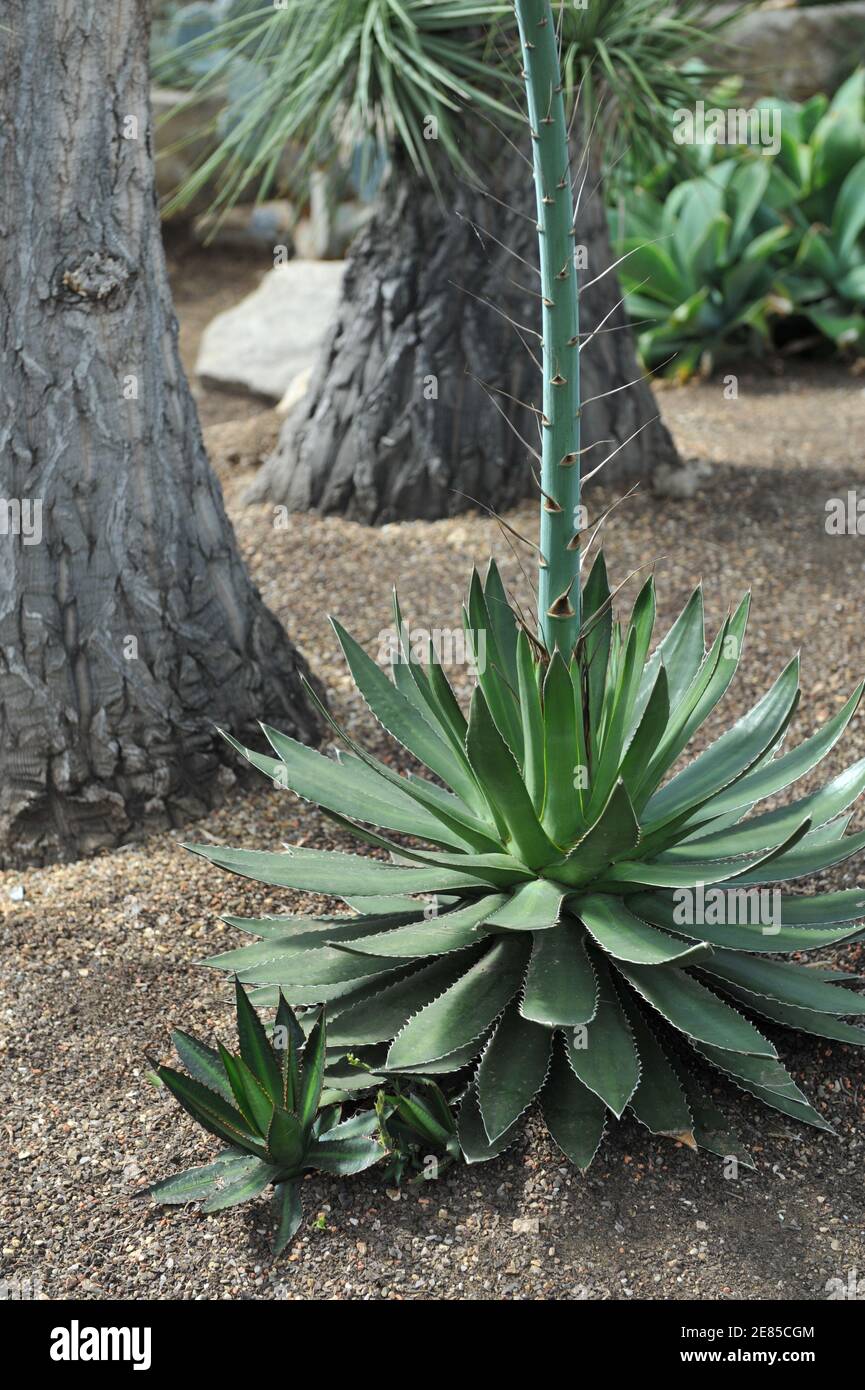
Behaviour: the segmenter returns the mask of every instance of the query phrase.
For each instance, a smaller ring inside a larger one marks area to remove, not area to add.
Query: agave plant
[[[772,958],[821,948],[860,934],[865,892],[857,889],[801,897],[777,890],[771,915],[740,911],[764,886],[809,877],[865,848],[865,834],[846,835],[849,807],[865,787],[865,759],[787,807],[751,812],[813,770],[839,740],[858,706],[862,685],[825,726],[787,752],[780,751],[799,699],[798,661],[792,661],[754,707],[680,770],[676,764],[730,685],[741,654],[748,612],[747,595],[707,645],[700,588],[653,651],[655,596],[651,577],[641,588],[627,622],[617,617],[602,555],[581,585],[578,286],[570,235],[573,207],[555,25],[549,0],[521,0],[517,7],[533,143],[543,308],[543,438],[538,629],[532,632],[511,608],[496,566],[472,578],[464,618],[478,673],[466,716],[433,649],[425,666],[413,660],[396,600],[392,680],[338,623],[333,624],[355,684],[377,720],[427,771],[404,776],[366,751],[322,710],[347,749],[337,762],[265,726],[274,757],[234,745],[277,785],[315,803],[342,828],[390,859],[297,847],[274,853],[205,845],[190,848],[226,869],[275,887],[335,895],[356,915],[226,920],[263,940],[212,961],[259,989],[277,986],[294,1006],[328,1004],[330,1023],[329,1085],[379,1086],[390,1076],[470,1076],[460,1113],[458,1138],[468,1161],[490,1158],[510,1142],[521,1116],[537,1098],[553,1138],[575,1163],[586,1168],[600,1144],[607,1117],[630,1110],[649,1130],[724,1154],[745,1153],[695,1078],[690,1063],[709,1064],[741,1088],[797,1120],[828,1127],[794,1083],[754,1018],[845,1042],[862,1043],[865,1034],[844,1019],[865,1013],[865,999],[844,987],[850,977]]]
[[[155,1073],[180,1104],[204,1129],[230,1145],[215,1161],[154,1184],[147,1193],[159,1203],[177,1204],[200,1200],[206,1213],[245,1203],[273,1184],[279,1221],[274,1253],[279,1254],[295,1234],[303,1217],[298,1183],[307,1169],[342,1175],[361,1172],[384,1157],[384,1148],[370,1138],[380,1124],[374,1111],[358,1113],[342,1122],[338,1106],[320,1107],[326,1052],[326,1027],[323,1009],[306,1037],[291,1007],[280,997],[273,1034],[270,1039],[242,987],[235,986],[239,1054],[230,1053],[219,1043],[217,1051],[180,1030],[171,1035],[177,1053],[189,1076],[162,1064]]]
[[[386,1176],[398,1184],[412,1171],[427,1177],[426,1163],[430,1155],[436,1159],[436,1177],[441,1170],[440,1155],[444,1165],[448,1165],[461,1155],[456,1119],[446,1096],[433,1079],[420,1077],[414,1086],[402,1087],[397,1080],[392,1082],[390,1092],[381,1089],[376,1098],[376,1111],[379,1121],[379,1136],[388,1153]]]

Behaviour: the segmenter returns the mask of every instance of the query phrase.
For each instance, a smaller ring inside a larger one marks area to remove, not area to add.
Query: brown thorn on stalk
[[[566,590],[556,598],[547,611],[546,617],[566,619],[575,616],[575,611],[570,601],[570,595],[575,581],[573,577]]]
[[[568,385],[567,379],[557,372],[550,380],[550,384],[555,387],[560,387]]]
[[[555,198],[548,195],[544,195],[542,199],[543,205],[548,206],[555,206]]]
[[[552,423],[546,415],[542,413],[541,417],[541,423],[544,428],[551,429],[552,427]]]
[[[544,501],[543,506],[545,511],[552,514],[561,514],[563,509],[557,501],[541,489]]]
[[[569,276],[569,262],[566,261],[561,270],[557,273],[555,278],[558,280],[566,280]]]

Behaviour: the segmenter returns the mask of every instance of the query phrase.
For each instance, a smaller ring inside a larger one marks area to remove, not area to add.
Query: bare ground
[[[654,1138],[630,1120],[611,1131],[588,1177],[569,1170],[534,1120],[515,1149],[491,1165],[450,1170],[433,1183],[396,1193],[373,1171],[356,1179],[306,1182],[303,1232],[279,1264],[269,1260],[270,1214],[266,1201],[206,1218],[193,1209],[153,1209],[140,1195],[149,1182],[203,1158],[209,1143],[147,1079],[146,1054],[168,1058],[167,1033],[173,1025],[230,1039],[226,984],[196,962],[236,939],[219,914],[293,910],[312,900],[228,878],[184,851],[176,831],[84,863],[0,875],[3,1082],[0,1210],[3,1279],[31,1279],[47,1298],[460,1299],[826,1299],[828,1281],[865,1268],[865,1061],[852,1048],[777,1035],[794,1076],[836,1127],[837,1137],[804,1130],[718,1082],[716,1093],[752,1150],[758,1170],[727,1179],[720,1162]],[[618,513],[606,546],[614,577],[655,562],[663,628],[702,574],[711,627],[745,587],[753,588],[752,624],[744,667],[724,705],[725,721],[758,696],[797,647],[803,648],[803,697],[795,732],[802,738],[839,706],[865,668],[861,618],[865,541],[825,534],[825,501],[863,484],[864,383],[841,368],[789,368],[781,375],[740,372],[738,399],[724,399],[721,381],[663,393],[660,403],[683,451],[715,465],[710,483],[694,501],[673,503],[639,495]],[[264,595],[327,685],[337,713],[375,743],[377,737],[350,693],[325,616],[332,611],[369,643],[387,626],[393,581],[413,622],[434,628],[454,626],[471,564],[494,552],[520,601],[532,601],[528,586],[496,526],[477,516],[368,530],[333,519],[294,518],[282,529],[268,508],[242,509],[237,502],[260,437],[276,423],[258,404],[201,394],[199,404],[245,554]],[[234,797],[184,838],[268,848],[283,842],[335,843],[320,816],[294,798],[265,789]],[[174,267],[188,363],[203,321],[256,282],[258,266],[235,267],[227,289],[222,265],[191,260]],[[865,755],[865,722],[860,714],[830,771]],[[824,886],[848,886],[862,873],[855,861],[823,877]],[[863,969],[860,947],[834,953],[847,968]],[[507,519],[531,535],[531,506]],[[598,512],[611,496],[599,490],[592,501]]]

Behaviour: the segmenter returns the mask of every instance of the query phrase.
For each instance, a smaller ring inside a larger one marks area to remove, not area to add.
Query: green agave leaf
[[[750,1154],[736,1134],[729,1129],[727,1119],[701,1088],[687,1069],[677,1065],[676,1070],[693,1119],[693,1134],[698,1146],[725,1159],[733,1157],[743,1166],[756,1171],[756,1167]]]
[[[714,853],[726,856],[766,848],[790,832],[805,818],[809,819],[813,827],[818,828],[833,820],[849,807],[865,791],[865,758],[826,784],[822,789],[789,805],[745,821],[733,829],[718,830],[680,845],[663,857],[670,862],[681,862],[690,857],[697,858]]]
[[[503,1152],[513,1141],[516,1136],[518,1122],[491,1144],[485,1131],[474,1087],[469,1087],[460,1108],[458,1127],[458,1136],[463,1156],[468,1164],[492,1160]]]
[[[779,894],[779,921],[785,926],[794,927],[818,927],[858,922],[865,917],[865,890],[857,887],[836,892],[810,895]],[[639,905],[640,911],[647,910],[649,904],[657,904],[659,911],[667,912],[667,907],[675,904],[673,895],[660,892],[633,895],[629,902],[632,907]],[[663,926],[668,925],[666,917],[656,924]]]
[[[418,711],[453,748],[458,758],[462,761],[465,722],[450,686],[435,658],[431,641],[428,650],[430,672],[424,671],[415,652],[408,640],[395,588],[393,594],[394,625],[397,636],[397,649],[391,661],[391,671],[395,684],[402,694],[413,703]],[[434,670],[435,680],[430,678]]]
[[[475,811],[482,805],[483,800],[468,764],[391,682],[380,667],[363,650],[335,619],[330,619],[355,684],[372,712],[387,731],[422,763],[443,780]]]
[[[597,954],[592,959],[599,989],[597,1010],[594,1018],[586,1027],[574,1031],[569,1040],[569,1060],[571,1068],[580,1081],[598,1096],[617,1117],[621,1117],[639,1081],[640,1065],[632,1033],[613,984],[609,970],[601,956]]]
[[[749,958],[730,951],[702,966],[702,970],[706,973],[782,1003],[823,1013],[843,1015],[865,1015],[865,997],[816,979],[809,968],[791,963]]]
[[[275,1189],[275,1201],[278,1218],[278,1228],[273,1249],[274,1256],[280,1255],[293,1238],[302,1223],[303,1215],[299,1184],[293,1181],[276,1184]]]
[[[424,1063],[418,1067],[400,1067],[394,1074],[402,1076],[414,1076],[425,1078],[435,1075],[450,1075],[461,1070],[477,1059],[483,1051],[489,1039],[489,1031],[485,1032],[464,1046],[434,1061]],[[390,1075],[393,1069],[383,1068]]]
[[[476,686],[472,698],[466,745],[469,761],[489,797],[494,801],[506,823],[509,835],[519,858],[534,870],[561,858],[559,852],[546,835],[537,817],[514,757],[495,725],[481,690]]]
[[[596,1013],[598,992],[596,978],[585,949],[585,935],[581,927],[566,919],[552,931],[538,933],[534,937],[520,1010],[525,1019],[551,1027],[570,1027],[589,1022]]]
[[[594,773],[591,810],[600,810],[615,783],[632,721],[655,619],[654,581],[651,575],[641,590],[634,605],[624,652],[622,667],[603,732],[602,751]]]
[[[487,611],[495,634],[497,648],[504,674],[512,689],[517,687],[517,644],[521,634],[513,608],[509,601],[495,560],[490,558],[483,588]]]
[[[300,987],[347,983],[389,974],[400,965],[409,963],[392,957],[382,958],[351,954],[337,946],[323,946],[305,952],[301,955],[290,953],[287,957],[271,953],[269,958],[258,964],[243,968],[238,972],[245,983],[270,983],[281,985],[292,1000],[295,988]]]
[[[322,1134],[326,1133],[328,1142],[362,1136],[370,1137],[377,1132],[379,1125],[378,1117],[374,1111],[358,1112],[347,1119],[333,1123]],[[339,1116],[339,1108],[319,1113]]]
[[[633,914],[621,899],[600,895],[593,895],[578,900],[572,908],[600,947],[615,958],[641,965],[654,965],[674,962],[678,965],[692,964],[712,954],[711,948],[705,941],[693,947],[652,928]]]
[[[285,887],[340,896],[350,894],[361,896],[384,894],[391,890],[403,893],[435,892],[470,887],[484,888],[484,879],[476,875],[438,867],[406,868],[336,851],[308,851],[301,854],[296,847],[284,852],[250,851],[226,847],[185,845],[189,849],[225,869],[245,877],[277,887]]]
[[[684,971],[662,966],[650,967],[628,965],[616,961],[616,967],[638,994],[681,1032],[693,1039],[734,1052],[776,1058],[776,1050],[757,1030],[754,1026]]]
[[[366,1137],[333,1137],[329,1135],[315,1146],[308,1158],[308,1163],[323,1172],[341,1176],[355,1174],[365,1170],[381,1160],[385,1152],[380,1144]]]
[[[798,699],[799,662],[797,657],[791,661],[771,688],[755,706],[660,790],[651,797],[641,818],[644,836],[687,810],[699,808],[728,784],[745,775],[773,744],[790,719]]]
[[[468,604],[468,609],[464,611],[464,627],[473,652],[478,673],[478,680],[496,727],[517,761],[521,763],[523,755],[522,728],[516,701],[516,675],[513,666],[499,649],[497,632],[491,620],[479,577],[476,570],[472,574]],[[486,644],[485,653],[480,650],[481,633]]]
[[[394,956],[409,959],[440,955],[476,944],[481,937],[478,929],[507,899],[502,895],[491,895],[479,901],[424,922],[414,923],[371,935],[344,945],[339,943],[341,949],[354,953],[382,956]]]
[[[305,1134],[310,1130],[318,1108],[323,1082],[327,1041],[327,1028],[324,1008],[322,1010],[307,1039],[303,1054],[300,1082],[298,1093],[297,1116]]]
[[[420,1096],[408,1096],[400,1094],[393,1098],[394,1109],[400,1118],[428,1142],[440,1147],[446,1147],[453,1133],[452,1125],[441,1123],[441,1116],[436,1116]]]
[[[606,1108],[603,1102],[577,1078],[569,1065],[562,1047],[557,1045],[554,1050],[550,1074],[541,1096],[541,1105],[545,1123],[552,1138],[568,1159],[583,1171],[588,1169],[601,1143],[604,1132]]]
[[[652,1133],[670,1138],[696,1149],[693,1116],[675,1070],[639,1007],[632,1001],[628,1013],[641,1065],[639,1084],[629,1105],[636,1118]]]
[[[568,667],[557,649],[551,658],[544,681],[542,714],[544,737],[545,795],[541,820],[544,829],[554,843],[564,846],[570,844],[578,834],[583,822],[580,800],[576,794],[574,761],[577,746],[576,713],[573,689]]]
[[[563,905],[567,897],[567,890],[560,885],[545,879],[534,879],[518,886],[510,896],[485,919],[487,925],[519,931],[542,930],[553,927],[559,922]]]
[[[380,930],[379,925],[348,916],[299,917],[295,916],[273,916],[249,919],[226,915],[220,920],[250,935],[278,939],[284,943],[297,941],[304,949],[310,945],[326,943],[333,935],[355,930]],[[415,920],[422,915],[422,903],[400,896],[397,910],[405,921]],[[378,906],[382,899],[366,898],[359,900],[363,905],[359,910],[371,916],[381,915],[381,927],[388,921],[394,926],[393,914],[382,912]],[[220,955],[210,960],[222,959]]]
[[[588,672],[589,728],[596,731],[600,726],[613,622],[611,596],[603,552],[599,552],[595,560],[583,590],[582,599],[583,624],[580,639],[585,649],[585,666]]]
[[[449,956],[435,961],[392,983],[387,983],[367,997],[351,1004],[334,1018],[332,1009],[329,1031],[331,1043],[352,1046],[375,1043],[392,1039],[408,1022],[411,1017],[431,1002],[465,973],[467,962],[477,958],[479,947],[471,955]]]
[[[171,1035],[173,1045],[181,1062],[192,1077],[219,1094],[230,1103],[233,1099],[233,1094],[219,1056],[218,1052],[181,1030],[174,1030]]]
[[[733,1054],[722,1049],[695,1044],[696,1050],[732,1079],[740,1087],[773,1108],[793,1118],[830,1133],[834,1132],[831,1127],[813,1108],[777,1059],[747,1057],[742,1054]]]
[[[710,886],[721,883],[737,886],[768,881],[763,876],[765,866],[773,863],[777,865],[788,859],[788,853],[806,837],[810,828],[810,821],[806,820],[770,852],[760,851],[731,860],[709,859],[681,864],[658,860],[653,862],[625,861],[613,864],[603,879],[603,891],[608,891],[608,884],[636,884],[659,887],[681,887]],[[810,849],[811,858],[816,857],[818,850]]]
[[[657,650],[644,669],[631,726],[636,727],[641,718],[660,668],[665,669],[670,708],[677,707],[694,681],[705,655],[705,640],[703,590],[701,584],[692,593],[685,607],[659,645]]]
[[[640,719],[621,764],[621,777],[629,794],[633,794],[643,779],[649,764],[656,751],[670,720],[670,704],[666,669],[661,665]]]
[[[278,1176],[278,1171],[266,1163],[255,1159],[256,1167],[226,1183],[223,1188],[207,1198],[203,1203],[201,1209],[203,1213],[211,1213],[244,1203],[258,1196]]]
[[[303,1126],[298,1116],[278,1108],[273,1113],[267,1136],[267,1148],[270,1161],[284,1172],[298,1170],[303,1162],[307,1147]]]
[[[619,781],[611,793],[606,805],[598,818],[568,855],[565,863],[556,866],[555,872],[558,879],[573,886],[580,886],[593,880],[615,860],[636,850],[640,834],[639,827],[631,801],[623,782]]]
[[[837,1017],[818,1013],[811,1009],[788,1005],[724,981],[721,986],[726,994],[735,999],[744,1007],[786,1027],[814,1035],[857,1046],[865,1046],[865,1029],[845,1022]]]
[[[293,1110],[297,1099],[300,1077],[299,1057],[305,1041],[303,1032],[292,1010],[281,991],[279,991],[275,1024],[277,1030],[281,1030],[282,1046],[278,1048],[274,1040],[274,1050],[282,1081],[281,1095],[283,1108]]]
[[[422,914],[418,911],[389,917],[353,917],[335,918],[305,932],[298,932],[286,937],[268,935],[264,940],[207,958],[203,963],[215,968],[242,974],[249,970],[269,965],[288,966],[290,962],[304,960],[310,953],[331,945],[341,945],[362,940],[381,932],[417,920]]]
[[[774,795],[798,780],[821,762],[843,734],[858,706],[865,686],[863,681],[857,688],[841,710],[812,736],[784,755],[756,768],[738,781],[724,789],[712,802],[712,814],[722,815]]]
[[[483,1056],[476,1078],[477,1096],[484,1127],[490,1142],[494,1143],[515,1124],[541,1089],[548,1072],[552,1035],[550,1030],[528,1021],[521,1014],[513,1000],[504,1013]]]
[[[516,648],[517,679],[524,754],[523,778],[535,811],[538,815],[542,811],[545,791],[544,744],[544,727],[540,696],[530,644],[525,634],[521,631],[518,636]]]
[[[157,1075],[187,1112],[206,1130],[236,1148],[240,1148],[259,1157],[264,1157],[264,1146],[259,1137],[250,1131],[241,1113],[218,1094],[202,1084],[166,1066],[160,1066],[157,1070]]]
[[[235,993],[238,1036],[241,1056],[244,1062],[274,1105],[279,1105],[282,1099],[283,1085],[280,1068],[272,1050],[266,1032],[256,1011],[238,980],[235,980]]]
[[[242,1058],[232,1056],[220,1043],[220,1057],[237,1105],[249,1129],[264,1137],[267,1133],[274,1107],[273,1103]]]
[[[844,861],[859,853],[865,846],[865,831],[849,836],[827,839],[826,832],[832,833],[833,827],[821,826],[807,838],[801,837],[780,847],[777,852],[754,865],[747,871],[735,876],[735,886],[757,885],[810,876]]]
[[[220,1182],[228,1184],[240,1177],[257,1170],[261,1161],[254,1156],[234,1150],[226,1152],[213,1162],[205,1166],[196,1167],[156,1183],[148,1188],[145,1195],[162,1204],[184,1204],[191,1201],[204,1199],[216,1191]]]
[[[517,991],[525,965],[526,947],[519,938],[504,938],[495,943],[444,993],[413,1016],[395,1038],[388,1055],[388,1068],[413,1067],[440,1058],[466,1045],[484,1032]]]
[[[714,925],[703,923],[692,925],[678,921],[683,912],[672,900],[659,894],[635,894],[628,898],[628,907],[640,918],[657,926],[667,928],[682,936],[728,950],[741,950],[760,953],[781,953],[789,951],[806,951],[837,943],[855,934],[856,929],[850,923],[833,925],[827,928],[785,927],[776,921],[769,921],[758,896],[760,889],[730,889],[737,896],[730,902],[724,897],[724,912],[746,920]]]

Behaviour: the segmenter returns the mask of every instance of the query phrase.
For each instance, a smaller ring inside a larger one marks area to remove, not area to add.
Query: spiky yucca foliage
[[[243,988],[235,986],[239,1055],[230,1054],[220,1043],[217,1050],[180,1031],[173,1033],[175,1049],[189,1076],[163,1065],[155,1073],[187,1112],[208,1132],[230,1145],[214,1162],[154,1184],[147,1193],[160,1204],[178,1204],[201,1200],[205,1212],[213,1212],[248,1201],[273,1184],[279,1220],[274,1253],[280,1253],[295,1234],[303,1217],[298,1182],[309,1168],[340,1175],[361,1172],[384,1157],[384,1148],[369,1137],[380,1125],[374,1110],[341,1121],[339,1107],[321,1106],[326,1052],[326,1027],[323,1010],[310,1025],[308,1038],[284,998],[280,998],[270,1040]]]
[[[786,753],[779,751],[799,698],[797,661],[791,662],[754,708],[680,770],[673,767],[731,684],[742,650],[749,600],[728,617],[707,649],[700,589],[653,652],[655,597],[651,578],[642,587],[627,623],[617,621],[602,557],[581,586],[578,285],[572,246],[573,200],[555,19],[549,0],[516,0],[532,140],[540,251],[544,391],[538,631],[531,634],[512,611],[496,568],[472,581],[464,620],[478,673],[467,718],[433,652],[424,668],[408,648],[398,604],[392,680],[337,623],[336,630],[357,688],[385,729],[426,768],[430,776],[402,776],[337,729],[349,751],[337,762],[265,727],[276,758],[237,748],[278,784],[306,798],[391,861],[297,847],[276,853],[194,845],[197,852],[222,867],[276,887],[335,895],[357,910],[355,917],[226,919],[263,940],[213,961],[256,986],[280,986],[294,1005],[327,1003],[330,1017],[329,1086],[350,1095],[395,1074],[471,1078],[460,1112],[459,1137],[466,1159],[487,1159],[508,1143],[522,1114],[537,1096],[554,1139],[580,1168],[591,1163],[608,1117],[629,1109],[651,1130],[725,1154],[742,1150],[694,1079],[687,1061],[708,1062],[746,1091],[795,1119],[828,1127],[793,1082],[753,1017],[847,1043],[865,1039],[845,1018],[865,1013],[865,999],[840,986],[850,977],[771,959],[776,953],[800,953],[851,937],[865,916],[865,892],[857,889],[808,897],[780,893],[770,913],[741,912],[737,894],[815,875],[865,847],[865,834],[846,836],[847,810],[865,787],[865,760],[787,807],[751,812],[813,770],[839,739],[858,705],[862,686],[823,728]],[[420,895],[437,895],[434,914]]]

